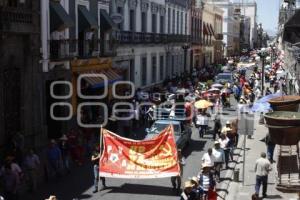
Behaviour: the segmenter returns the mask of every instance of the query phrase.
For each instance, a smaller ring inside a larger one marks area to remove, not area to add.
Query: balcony
[[[286,8],[282,7],[281,9],[280,7],[279,18],[279,24],[284,24],[294,15],[296,10],[293,8]]]
[[[215,39],[218,40],[223,40],[223,34],[215,34]]]
[[[34,29],[32,22],[33,16],[33,12],[30,10],[20,8],[6,7],[0,7],[0,31],[7,32],[24,33],[28,33],[33,32],[33,27]]]
[[[114,46],[113,41],[109,40],[104,41],[100,40],[81,40],[71,39],[68,39],[64,40],[52,40],[48,41],[49,55],[50,60],[55,61],[71,60],[72,59],[76,57],[77,58],[85,58],[106,57],[110,57],[115,55],[115,50]]]
[[[188,35],[177,35],[169,34],[149,33],[135,32],[127,31],[121,31],[117,33],[117,39],[120,44],[152,44],[171,43],[181,43],[190,42],[190,36]]]

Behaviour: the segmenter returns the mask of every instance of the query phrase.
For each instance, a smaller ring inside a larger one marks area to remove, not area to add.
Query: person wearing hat
[[[202,197],[202,199],[208,199],[208,194],[210,190],[215,190],[215,182],[213,174],[211,172],[211,167],[205,163],[203,163],[202,166],[202,172],[198,175],[199,183],[201,189],[200,193]]]
[[[229,141],[228,137],[224,134],[221,134],[219,140],[218,140],[220,144],[220,148],[222,148],[224,152],[225,162],[226,169],[228,169],[229,157],[229,155],[230,151],[228,147]]]
[[[214,146],[213,151],[212,153],[215,158],[214,164],[215,170],[216,181],[219,182],[220,180],[220,173],[222,166],[225,161],[225,155],[224,150],[220,147],[220,143],[219,141],[215,141],[215,148]]]
[[[197,195],[193,189],[195,185],[189,180],[190,181],[186,181],[184,185],[184,189],[182,193],[181,192],[180,200],[197,200]]]
[[[180,168],[180,174],[179,176],[175,176],[171,177],[171,181],[173,188],[174,192],[176,189],[178,193],[180,192],[181,184],[181,178],[183,174],[183,167],[185,164],[185,160],[182,155],[181,153],[181,149],[178,149],[177,153],[178,155],[178,161]]]
[[[234,148],[236,134],[234,132],[233,134],[232,124],[229,120],[228,122],[227,120],[226,125],[222,130],[222,133],[226,135],[229,140],[228,145],[229,151],[230,149],[230,155],[232,161],[233,159],[233,146]]]

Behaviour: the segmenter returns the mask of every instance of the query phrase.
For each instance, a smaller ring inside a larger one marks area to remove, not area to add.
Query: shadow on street
[[[148,185],[135,184],[131,184],[125,183],[127,184],[124,184],[120,187],[110,187],[106,190],[110,190],[110,191],[106,193],[117,193],[136,194],[140,194],[151,195],[156,194],[154,195],[169,196],[176,196],[176,195],[172,190],[171,186],[169,187],[162,186]]]

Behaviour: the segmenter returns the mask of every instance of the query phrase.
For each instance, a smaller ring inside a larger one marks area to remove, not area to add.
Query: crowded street
[[[0,200],[222,200],[260,200],[264,199],[287,200],[300,200],[300,29],[300,0],[241,0],[0,0]]]

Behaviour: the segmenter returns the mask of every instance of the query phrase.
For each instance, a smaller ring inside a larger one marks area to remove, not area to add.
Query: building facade
[[[224,53],[223,34],[223,13],[224,13],[222,9],[216,6],[214,6],[214,11],[215,15],[214,20],[214,27],[213,25],[215,41],[214,42],[214,59],[215,63],[219,64],[223,62],[224,58]]]
[[[185,70],[189,70],[189,58],[188,49],[190,38],[190,26],[189,22],[190,16],[190,10],[188,0],[168,0],[164,1],[156,0],[117,0],[117,9],[119,14],[123,15],[124,19],[119,26],[120,30],[117,39],[119,43],[117,50],[117,54],[114,60],[114,67],[123,70],[124,74],[124,80],[129,80],[133,82],[136,87],[148,87],[162,82],[165,78],[170,77],[181,73]]]
[[[12,141],[20,137],[24,138],[24,143],[19,147],[23,150],[24,146],[35,146],[42,137],[41,132],[43,128],[43,124],[40,111],[42,109],[40,87],[40,80],[39,75],[41,71],[39,63],[40,51],[40,38],[39,33],[40,29],[39,18],[39,1],[28,1],[4,0],[0,2],[0,80],[0,108],[1,112],[0,119],[0,150],[6,149],[12,146]]]
[[[101,74],[107,77],[109,83],[113,83],[116,79],[120,79],[119,75],[113,71],[112,66],[113,47],[112,30],[117,27],[111,20],[109,16],[109,1],[97,0],[41,0],[41,40],[42,58],[40,62],[42,63],[42,82],[40,88],[43,109],[41,110],[45,136],[47,138],[59,138],[71,128],[77,125],[76,117],[78,104],[88,99],[83,95],[94,94],[103,89],[104,85],[104,80],[97,75]],[[101,101],[106,102],[108,97],[104,97]],[[56,105],[58,103],[63,104],[63,106]],[[78,90],[82,97],[79,98]],[[87,105],[86,110],[90,109]]]
[[[234,3],[234,6],[240,8],[241,14],[243,16],[249,17],[250,19],[250,47],[251,49],[256,48],[257,40],[257,30],[258,26],[257,21],[257,4],[255,0],[248,0],[248,1],[241,3]]]
[[[202,39],[203,35],[202,24],[202,15],[203,6],[204,4],[195,0],[192,1],[191,10],[191,17],[190,21],[191,25],[191,38],[190,63],[190,67],[195,68],[200,68],[205,65],[204,64],[203,47]]]
[[[214,63],[215,62],[214,58],[215,58],[214,52],[215,32],[214,33],[215,16],[214,5],[210,4],[204,3],[203,12],[203,17],[202,15],[203,22],[202,26],[203,32],[203,37],[204,57],[204,65],[206,65],[206,66]]]
[[[251,48],[250,40],[251,26],[251,18],[243,15],[241,16],[240,27],[240,46],[241,50],[247,50]]]
[[[231,0],[205,0],[206,3],[209,4],[216,6],[222,9],[223,11],[223,34],[224,52],[224,56],[227,57],[232,56],[238,53],[239,52],[235,52],[235,48],[234,41],[236,40],[237,36],[235,32],[234,27],[238,22],[234,17],[234,5]]]

